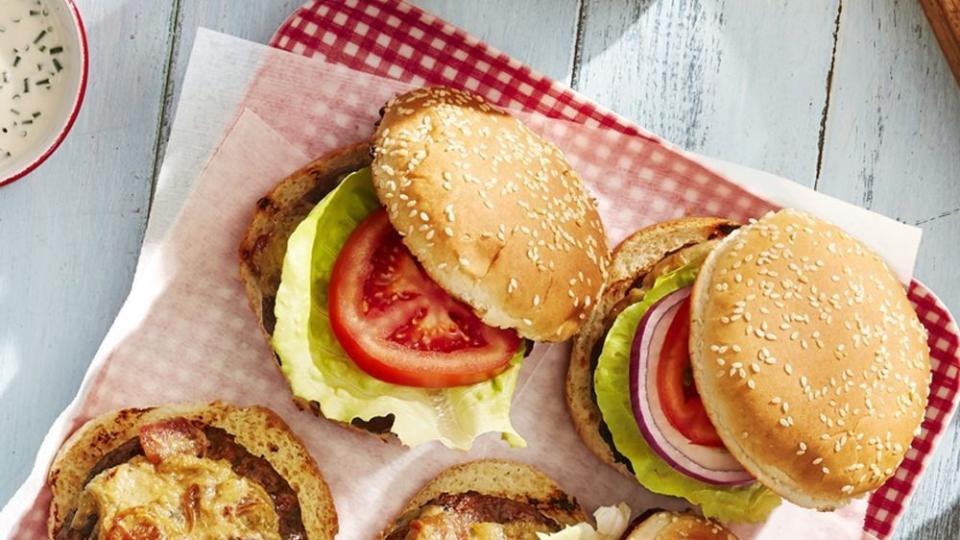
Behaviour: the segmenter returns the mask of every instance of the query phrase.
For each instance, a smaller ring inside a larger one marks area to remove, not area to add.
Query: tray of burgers
[[[316,2],[287,21],[274,43],[312,58],[201,31],[189,68],[133,290],[70,407],[52,427],[30,476],[0,522],[15,537],[88,538],[676,538],[863,537],[888,535],[957,401],[957,326],[936,297],[910,276],[919,236],[909,227],[756,172],[702,162],[622,120],[403,3],[375,16],[402,21],[383,28],[391,40],[443,37],[475,56],[472,64],[424,65],[386,55],[378,68],[358,69],[347,55],[353,9]],[[337,17],[337,41],[298,48],[296,29],[312,18]],[[474,85],[483,66],[510,74],[507,89]],[[523,100],[525,77],[540,78],[538,101]],[[426,24],[435,32],[419,38],[408,30]]]

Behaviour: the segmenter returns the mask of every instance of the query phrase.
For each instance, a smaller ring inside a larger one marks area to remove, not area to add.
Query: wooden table
[[[960,93],[918,4],[910,0],[808,0],[802,2],[651,0],[417,0],[419,4],[687,149],[777,173],[832,195],[925,228],[917,275],[937,292],[955,312],[960,312],[960,248]],[[72,398],[92,356],[128,292],[150,208],[151,194],[195,33],[201,25],[264,43],[301,0],[79,0],[90,36],[92,67],[87,101],[75,129],[57,155],[27,179],[0,190],[0,452],[0,502],[8,499],[27,473],[47,426]],[[901,538],[960,538],[960,439],[955,418],[898,532]]]

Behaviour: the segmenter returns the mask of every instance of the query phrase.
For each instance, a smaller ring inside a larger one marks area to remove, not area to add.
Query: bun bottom
[[[447,494],[453,495],[472,492],[530,504],[535,507],[544,515],[564,526],[585,522],[588,518],[575,499],[567,494],[547,475],[535,467],[521,463],[502,460],[480,460],[451,467],[445,470],[423,487],[407,504],[400,513],[382,533],[381,538],[385,538],[404,524],[404,517],[416,511],[439,496]]]
[[[239,271],[249,303],[256,317],[262,333],[269,345],[275,325],[274,306],[289,237],[315,206],[349,174],[371,164],[370,143],[366,141],[336,150],[317,159],[285,178],[269,193],[259,200],[239,250]],[[389,430],[393,420],[383,418],[365,422],[348,423],[331,420],[341,426],[354,431],[373,435],[386,442],[398,440]],[[319,404],[294,397],[294,402],[299,409],[321,416]],[[278,368],[280,359],[276,357]]]
[[[716,522],[687,513],[660,511],[652,514],[637,524],[624,536],[624,540],[648,540],[662,538],[693,538],[701,540],[736,540],[737,538],[732,532]]]
[[[332,539],[338,530],[338,520],[332,496],[315,462],[302,443],[279,416],[271,410],[260,406],[237,407],[219,401],[205,404],[181,404],[139,409],[125,409],[100,416],[87,422],[65,442],[54,459],[48,474],[48,480],[52,493],[47,529],[51,538],[55,538],[69,515],[76,509],[89,472],[103,456],[118,446],[137,436],[140,426],[171,417],[182,417],[222,429],[234,436],[235,441],[254,455],[263,457],[287,481],[297,494],[304,526],[310,538]]]

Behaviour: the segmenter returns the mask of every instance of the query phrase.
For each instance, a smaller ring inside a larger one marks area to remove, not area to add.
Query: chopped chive
[[[50,48],[50,54],[53,55],[59,54],[63,52],[64,48],[61,46],[57,46]]]
[[[45,29],[40,31],[40,32],[37,36],[33,41],[34,44],[38,44],[47,34],[47,29],[46,31]]]

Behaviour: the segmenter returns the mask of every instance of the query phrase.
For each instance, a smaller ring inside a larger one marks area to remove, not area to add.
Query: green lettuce
[[[512,447],[526,444],[512,426],[509,413],[524,352],[522,347],[511,361],[511,367],[491,380],[469,386],[441,389],[429,389],[394,385],[371,377],[353,363],[338,343],[329,324],[328,306],[328,286],[333,265],[346,240],[361,221],[380,206],[371,181],[369,169],[363,169],[350,175],[315,207],[290,237],[283,265],[281,282],[276,299],[273,344],[294,395],[306,400],[317,402],[323,415],[330,419],[348,423],[357,418],[364,420],[390,415],[394,417],[392,430],[404,445],[415,446],[435,439],[454,449],[469,449],[475,437],[488,432],[498,432]]]
[[[677,290],[693,284],[702,262],[697,261],[660,276],[641,301],[626,308],[615,320],[605,339],[594,377],[597,400],[602,416],[610,431],[616,448],[629,460],[638,480],[651,491],[665,495],[682,497],[701,507],[706,516],[733,522],[761,522],[780,502],[780,498],[758,483],[745,487],[728,488],[706,484],[682,474],[660,458],[648,445],[637,425],[632,408],[629,391],[629,368],[632,344],[635,332],[644,314],[656,301]]]

